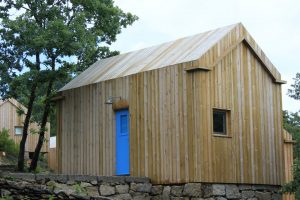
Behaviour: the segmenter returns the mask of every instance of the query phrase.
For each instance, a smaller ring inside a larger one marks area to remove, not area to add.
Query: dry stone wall
[[[149,178],[133,177],[115,177],[95,176],[73,175],[54,175],[19,173],[6,173],[0,175],[0,187],[1,197],[5,199],[100,199],[107,200],[111,199],[130,200],[157,200],[161,199],[166,200],[232,200],[279,200],[282,198],[279,192],[280,187],[276,186],[258,185],[217,184],[197,183],[190,183],[179,185],[152,185]]]

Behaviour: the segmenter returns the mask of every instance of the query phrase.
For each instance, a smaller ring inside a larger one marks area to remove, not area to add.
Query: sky
[[[287,91],[290,87],[297,72],[300,72],[300,63],[297,61],[300,56],[300,0],[198,0],[115,0],[115,4],[125,11],[136,15],[140,18],[133,25],[123,29],[121,34],[117,37],[117,41],[112,45],[112,49],[118,50],[122,53],[147,47],[174,40],[183,37],[203,32],[220,27],[241,22],[246,28],[282,75],[282,79],[287,81],[287,84],[283,85],[282,89],[283,101],[283,109],[288,111],[295,112],[300,110],[300,101],[297,101],[287,96]]]

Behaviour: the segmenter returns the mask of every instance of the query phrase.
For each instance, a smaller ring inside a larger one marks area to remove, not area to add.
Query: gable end
[[[187,67],[185,70],[189,72],[196,70],[199,70],[210,71],[225,57],[236,48],[237,48],[238,45],[242,43],[246,45],[255,57],[262,65],[266,71],[271,77],[274,83],[279,84],[286,84],[287,82],[283,80],[277,78],[276,75],[273,74],[268,65],[260,55],[248,39],[244,36],[242,36],[231,45],[211,64],[210,63],[206,66],[195,66]]]

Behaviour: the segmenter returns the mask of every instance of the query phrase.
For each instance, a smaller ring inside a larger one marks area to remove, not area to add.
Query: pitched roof
[[[20,103],[16,100],[12,98],[5,100],[0,99],[0,107],[6,103],[7,102],[11,103],[12,105],[18,108],[20,108],[26,112],[27,112],[27,108]]]
[[[228,26],[224,27],[184,38],[143,49],[123,54],[100,60],[95,63],[63,87],[60,91],[71,89],[107,80],[125,76],[168,66],[181,63],[197,60],[209,49],[229,32],[238,24]]]

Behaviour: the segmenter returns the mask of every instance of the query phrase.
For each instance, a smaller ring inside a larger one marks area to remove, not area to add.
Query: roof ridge
[[[100,60],[96,62],[62,88],[59,90],[61,91],[79,87],[90,84],[97,83],[103,81],[135,74],[140,72],[153,70],[173,65],[197,60],[226,35],[236,27],[242,23],[236,23],[234,24],[222,27],[185,37],[155,45],[145,48],[125,53],[108,58]]]

